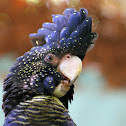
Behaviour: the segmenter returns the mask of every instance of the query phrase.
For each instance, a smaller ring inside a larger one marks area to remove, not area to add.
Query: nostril
[[[72,57],[68,54],[67,56],[66,54],[66,58],[70,58]]]

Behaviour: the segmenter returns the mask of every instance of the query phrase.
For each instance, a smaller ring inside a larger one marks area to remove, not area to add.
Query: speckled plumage
[[[17,112],[18,116],[15,117],[13,114],[13,111],[18,111],[19,108],[28,101],[29,107],[33,107],[36,103],[31,104],[36,96],[41,98],[41,96],[50,96],[44,99],[50,100],[52,93],[61,80],[65,79],[64,78],[61,73],[57,71],[57,67],[61,60],[64,55],[69,54],[77,56],[82,60],[83,60],[88,48],[93,44],[93,40],[97,37],[97,33],[91,33],[92,21],[91,17],[87,17],[88,13],[86,9],[82,8],[79,12],[72,8],[66,8],[62,15],[58,14],[59,15],[52,15],[53,17],[52,19],[53,23],[43,23],[42,28],[39,29],[37,33],[33,33],[29,35],[29,36],[34,47],[28,52],[27,52],[22,56],[18,58],[16,63],[11,67],[9,75],[5,79],[3,88],[5,92],[3,96],[3,109],[5,113],[6,119],[5,126],[15,124],[11,126],[16,126],[16,120],[22,121],[22,124],[17,123],[19,126],[28,123],[27,125],[34,125],[34,118],[30,123],[29,119],[22,120],[25,118],[32,118],[27,115],[21,112],[21,119],[20,117],[20,113]],[[63,110],[66,114],[68,118],[65,117],[66,121],[64,119],[60,122],[55,124],[49,122],[50,125],[54,125],[73,126],[75,125],[71,119],[65,109],[68,108],[68,100],[70,103],[73,98],[74,88],[73,84],[70,89],[66,95],[60,99],[64,105]],[[32,114],[37,120],[36,125],[40,125],[44,126],[43,123],[39,122],[38,117]],[[50,55],[53,55],[53,59],[52,62],[49,62],[50,58]],[[42,106],[45,107],[43,102],[39,107],[43,110]],[[64,112],[60,115],[64,117]],[[50,103],[46,106],[50,107]],[[27,111],[27,107],[23,108]],[[14,120],[8,119],[12,117]],[[58,112],[59,117],[61,112]],[[70,122],[67,122],[67,119],[70,120]],[[49,117],[49,119],[51,118],[53,117]],[[55,112],[54,115],[55,117]],[[43,116],[45,115],[40,115]],[[47,126],[49,125],[44,125]]]

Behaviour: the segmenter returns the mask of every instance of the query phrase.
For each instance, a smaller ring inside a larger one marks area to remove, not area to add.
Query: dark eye
[[[44,58],[45,62],[49,63],[52,62],[55,56],[53,54],[49,54]]]
[[[47,60],[50,61],[54,60],[53,59],[53,57],[51,56],[47,56]]]
[[[51,64],[53,66],[57,66],[59,62],[59,58],[55,55],[51,53],[50,53],[46,55],[44,59],[45,62]]]

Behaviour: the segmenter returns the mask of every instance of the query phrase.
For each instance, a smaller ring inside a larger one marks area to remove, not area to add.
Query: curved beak
[[[82,70],[82,62],[80,58],[76,56],[72,56],[68,59],[64,59],[63,62],[62,60],[58,67],[58,71],[62,73],[61,74],[65,77],[66,77],[66,81],[68,78],[70,82],[69,85],[70,87],[77,78]]]
[[[59,97],[63,97],[69,90],[71,85],[73,84],[80,74],[82,70],[82,63],[81,59],[77,56],[72,56],[69,58],[63,58],[60,63],[57,69],[64,77],[65,80],[62,80],[60,83],[55,89],[53,93],[55,96]]]

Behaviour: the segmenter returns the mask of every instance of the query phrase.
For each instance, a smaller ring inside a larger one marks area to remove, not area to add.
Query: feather
[[[64,26],[65,28],[67,20],[66,19],[64,15],[56,14],[58,15],[52,15],[53,19],[52,17],[52,22],[54,22],[57,26],[57,30],[61,31]]]
[[[48,35],[53,31],[46,28],[40,28],[40,30],[39,28],[37,32],[43,36],[44,36]]]
[[[88,14],[88,13],[87,9],[83,8],[81,8],[79,12],[80,12],[80,22],[82,23],[86,18]]]
[[[57,31],[53,31],[52,33],[51,31],[51,34],[46,36],[45,39],[48,44],[54,42],[58,42],[59,40],[60,35],[58,34],[61,34]]]
[[[78,12],[73,12],[75,13],[71,14],[67,23],[67,27],[69,27],[69,29],[70,33],[75,30],[78,25],[80,24],[80,16]]]
[[[60,37],[61,39],[64,38],[68,38],[70,36],[70,32],[68,27],[64,27],[61,31],[60,33]]]
[[[66,8],[63,13],[66,17],[68,20],[70,16],[70,15],[74,13],[75,11],[76,13],[76,9],[72,8]]]
[[[46,22],[42,24],[42,27],[50,30],[54,30],[57,29],[57,25],[53,23],[47,22]]]

